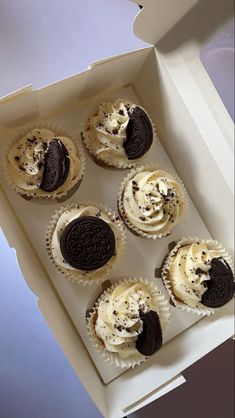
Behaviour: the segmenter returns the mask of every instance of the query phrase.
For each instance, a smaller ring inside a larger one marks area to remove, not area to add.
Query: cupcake
[[[132,167],[145,155],[152,145],[153,139],[153,129],[151,121],[145,110],[141,107],[126,100],[119,99],[114,102],[109,101],[101,103],[96,113],[88,119],[86,126],[82,133],[82,138],[87,148],[94,158],[97,163],[106,166],[121,168],[128,168]]]
[[[216,309],[225,305],[232,299],[234,292],[234,283],[233,268],[231,258],[217,241],[208,240],[204,240],[196,238],[184,238],[177,243],[163,262],[162,271],[162,278],[165,285],[175,306],[182,309],[200,314],[209,314],[214,313]]]
[[[167,171],[159,168],[154,166],[143,166],[131,171],[127,177],[123,181],[121,185],[118,197],[118,207],[120,215],[130,231],[141,237],[154,239],[163,237],[169,235],[174,227],[183,220],[187,203],[186,193],[183,185],[180,179],[176,176],[171,174]]]
[[[85,284],[89,284],[102,282],[109,272],[116,264],[123,249],[125,238],[122,224],[118,218],[108,210],[101,205],[81,202],[82,203],[69,205],[56,212],[51,221],[48,228],[46,240],[47,249],[49,257],[58,270],[63,273],[66,278],[75,281]]]
[[[158,351],[161,347],[163,342],[164,334],[169,322],[169,308],[165,298],[156,287],[147,280],[126,278],[116,283],[104,291],[98,299],[88,318],[88,328],[90,337],[98,352],[111,364],[125,368],[133,367],[139,364]]]
[[[4,160],[5,173],[10,184],[15,190],[23,196],[29,198],[43,198],[50,199],[61,198],[73,190],[79,185],[82,178],[85,166],[85,161],[82,152],[75,144],[72,139],[67,136],[67,132],[58,128],[42,126],[37,126],[33,125],[30,130],[27,125],[16,137],[8,150]]]

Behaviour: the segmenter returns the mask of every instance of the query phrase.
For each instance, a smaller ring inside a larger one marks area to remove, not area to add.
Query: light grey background
[[[138,11],[138,6],[127,0],[6,0],[0,0],[0,97],[30,83],[38,87],[71,75],[87,68],[88,64],[103,58],[145,46],[144,42],[135,38],[132,32],[132,23],[135,15]],[[0,418],[101,418],[100,413],[92,402],[67,361],[36,306],[36,298],[28,288],[24,281],[15,259],[14,250],[9,248],[2,233],[0,233]],[[233,342],[230,340],[184,372],[187,383],[132,416],[142,418],[158,417],[163,418],[179,417],[184,418],[233,418],[234,369]]]
[[[132,22],[139,9],[137,5],[127,0],[0,0],[0,97],[9,93],[25,85],[32,83],[34,87],[39,87],[77,73],[87,68],[90,63],[111,56],[146,46],[147,44],[136,38],[132,31]]]

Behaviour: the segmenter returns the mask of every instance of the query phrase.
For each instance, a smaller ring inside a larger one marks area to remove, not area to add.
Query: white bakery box
[[[38,90],[28,87],[0,100],[0,149],[1,155],[13,135],[21,125],[37,120],[48,120],[79,135],[81,124],[100,101],[106,98],[127,97],[145,107],[155,122],[159,137],[145,161],[156,162],[176,171],[183,180],[190,196],[188,216],[183,224],[176,227],[172,235],[157,241],[140,239],[127,232],[127,246],[125,255],[119,266],[109,277],[111,281],[124,276],[143,276],[154,282],[165,292],[160,279],[155,277],[155,268],[159,267],[168,250],[168,243],[184,236],[212,237],[222,242],[229,251],[233,253],[233,155],[232,151],[233,123],[206,71],[199,59],[199,51],[213,31],[233,16],[233,2],[229,0],[143,0],[137,1],[145,7],[139,12],[134,24],[134,31],[136,35],[149,42],[152,46],[93,64],[88,70]],[[113,418],[125,416],[158,398],[184,382],[183,370],[232,336],[234,331],[233,310],[233,301],[209,317],[198,317],[170,306],[172,321],[161,350],[139,366],[125,371],[107,365],[94,350],[87,336],[85,320],[86,312],[101,291],[101,286],[82,286],[63,279],[48,259],[45,248],[45,230],[51,216],[60,203],[28,202],[9,189],[1,168],[0,175],[0,225],[9,243],[15,250],[20,267],[29,286],[38,298],[38,306],[79,378],[95,403],[105,417]],[[68,201],[90,200],[101,201],[116,211],[116,195],[125,171],[112,171],[99,167],[86,155],[87,165],[82,185]]]

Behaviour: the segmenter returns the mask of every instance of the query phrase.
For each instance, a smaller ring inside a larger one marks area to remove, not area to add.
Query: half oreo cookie
[[[146,313],[140,313],[140,317],[143,322],[143,329],[142,333],[138,337],[136,344],[136,348],[139,352],[145,356],[149,356],[153,354],[158,350],[159,350],[162,344],[162,331],[158,314],[152,310]]]
[[[226,261],[221,257],[217,258],[213,258],[211,262],[211,267],[209,271],[210,280],[206,281],[207,290],[202,297],[202,304],[208,307],[213,308],[218,308],[223,306],[231,300],[233,296],[234,292],[234,286],[233,273],[230,267]]]
[[[76,269],[87,271],[95,270],[100,268],[106,264],[110,260],[114,253],[115,249],[115,236],[110,226],[106,222],[99,218],[92,216],[85,216],[74,220],[68,224],[62,233],[60,241],[60,246],[61,252],[66,262]]]
[[[70,161],[67,150],[63,143],[58,140],[54,139],[50,141],[45,157],[45,162],[42,181],[40,187],[40,188],[46,192],[52,192],[58,189],[65,181],[68,175],[69,171]]]
[[[144,110],[137,106],[129,115],[129,120],[126,131],[126,139],[123,145],[127,156],[129,160],[137,159],[141,157],[148,151],[152,144],[153,138],[153,131],[152,126],[147,114],[144,111]]]

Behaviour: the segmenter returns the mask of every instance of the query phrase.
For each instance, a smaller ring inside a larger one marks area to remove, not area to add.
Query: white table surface
[[[37,0],[0,0],[0,97],[31,83],[37,88],[86,69],[89,64],[103,58],[146,46],[144,42],[135,38],[132,32],[132,23],[135,15],[138,11],[138,6],[127,0]],[[0,232],[0,414],[0,418],[98,418],[102,416],[90,399],[65,357],[36,306],[36,298],[28,288],[17,265],[14,250],[10,249],[2,233]],[[140,412],[138,416],[145,418],[156,416],[160,418],[177,417],[175,413],[171,414],[169,409],[159,416],[158,401]],[[191,407],[187,412],[193,416]],[[177,399],[176,404],[172,404],[172,412],[177,404]],[[207,385],[212,385],[212,381],[207,381]],[[194,396],[188,392],[186,397]],[[176,391],[183,390],[186,385]],[[214,418],[222,416],[214,414]],[[181,412],[181,418],[185,415]]]

